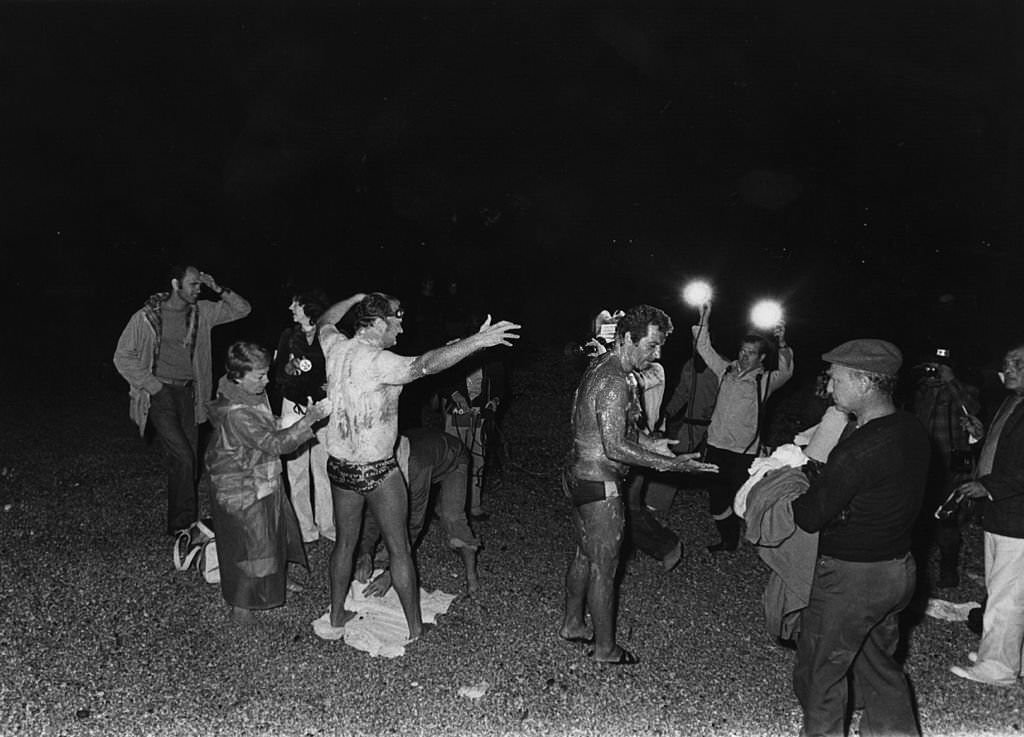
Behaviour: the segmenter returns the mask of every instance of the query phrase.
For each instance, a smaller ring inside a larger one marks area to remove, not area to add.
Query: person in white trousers
[[[316,321],[326,308],[326,298],[316,291],[293,294],[289,307],[294,323],[282,332],[274,359],[274,377],[281,400],[280,427],[287,428],[301,420],[310,400],[317,401],[326,396],[325,358],[316,333]],[[326,422],[314,424],[315,438],[283,458],[292,502],[304,543],[312,544],[322,537],[334,542],[335,529],[330,481],[327,473]]]

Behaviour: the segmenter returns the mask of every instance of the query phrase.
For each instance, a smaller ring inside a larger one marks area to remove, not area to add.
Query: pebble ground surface
[[[128,418],[127,389],[109,367],[83,386],[56,386],[49,396],[7,394],[0,399],[0,589],[0,735],[122,735],[183,737],[194,735],[797,735],[801,715],[791,688],[793,652],[777,647],[765,631],[760,599],[768,571],[747,543],[736,554],[712,557],[703,546],[714,539],[701,484],[680,493],[666,520],[687,545],[682,565],[668,573],[649,557],[624,557],[617,637],[643,661],[634,667],[600,667],[585,656],[584,648],[558,639],[564,572],[574,547],[556,472],[569,444],[569,407],[578,372],[558,354],[534,353],[516,358],[514,399],[503,422],[501,467],[485,492],[491,519],[475,525],[485,544],[480,556],[481,592],[459,598],[437,627],[399,659],[372,658],[344,644],[318,640],[309,625],[328,605],[327,542],[310,549],[309,587],[248,629],[229,624],[219,587],[171,566],[171,540],[163,533],[165,506],[163,473],[158,448],[141,440]],[[979,641],[963,624],[923,617],[924,591],[906,621],[905,656],[925,735],[1013,735],[1022,733],[1024,697],[1021,686],[1001,690],[963,681],[948,673]],[[463,592],[460,563],[431,528],[420,546],[418,564],[424,589]],[[983,590],[980,528],[972,524],[968,531],[961,586],[935,594],[953,601],[981,600]],[[487,685],[480,698],[459,696],[460,688]]]

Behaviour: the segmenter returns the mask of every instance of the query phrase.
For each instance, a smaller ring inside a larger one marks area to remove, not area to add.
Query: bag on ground
[[[173,562],[176,570],[182,571],[193,567],[202,573],[204,580],[208,583],[219,583],[220,579],[218,559],[214,532],[210,526],[202,521],[197,521],[177,534],[173,552]]]

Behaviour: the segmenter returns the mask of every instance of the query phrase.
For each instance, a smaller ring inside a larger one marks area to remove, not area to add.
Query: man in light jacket
[[[130,415],[143,436],[148,422],[158,437],[164,452],[168,474],[168,503],[167,532],[174,535],[198,519],[197,483],[199,475],[198,456],[198,425],[207,420],[205,405],[211,394],[211,328],[240,319],[252,311],[249,302],[228,288],[221,287],[212,276],[193,266],[174,266],[170,273],[170,291],[153,294],[140,309],[133,314],[120,336],[113,358],[114,366],[130,385]],[[220,297],[215,301],[198,301],[203,285]]]

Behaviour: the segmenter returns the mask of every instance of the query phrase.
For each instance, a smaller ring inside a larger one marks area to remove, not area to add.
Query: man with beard
[[[574,445],[569,465],[564,472],[564,488],[572,503],[572,520],[578,548],[566,574],[565,612],[558,636],[570,642],[594,643],[593,656],[597,662],[615,665],[631,665],[639,662],[636,656],[616,643],[614,613],[616,592],[615,579],[624,529],[623,483],[630,468],[636,466],[662,471],[716,471],[714,466],[694,460],[696,454],[676,456],[668,449],[673,440],[654,440],[640,429],[642,409],[636,372],[644,370],[660,357],[661,348],[672,329],[671,320],[663,311],[645,304],[631,308],[616,323],[614,347],[589,365],[575,394],[572,418]],[[589,634],[584,620],[589,609],[594,635]]]
[[[120,336],[113,359],[116,369],[130,385],[130,415],[144,434],[148,422],[153,428],[163,448],[168,472],[168,504],[167,533],[174,534],[198,520],[198,426],[207,420],[206,403],[211,397],[211,330],[215,326],[240,319],[249,314],[251,307],[245,299],[230,289],[220,286],[212,276],[192,266],[174,266],[170,274],[170,291],[155,294],[133,315]],[[203,285],[219,296],[217,301],[198,300]]]

